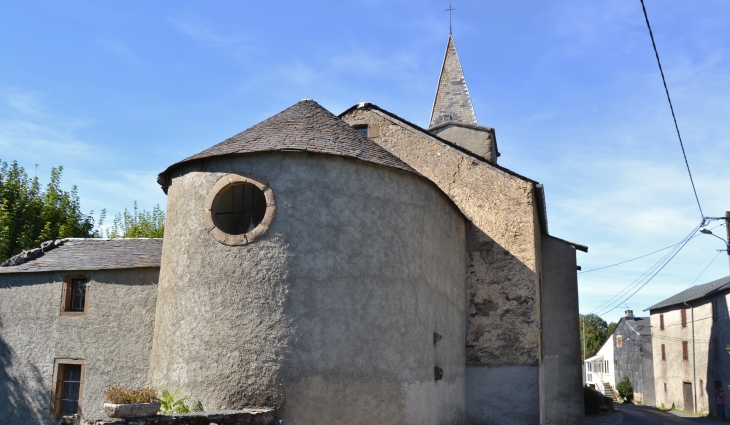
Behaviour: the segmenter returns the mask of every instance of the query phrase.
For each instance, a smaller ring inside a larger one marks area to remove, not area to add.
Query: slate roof
[[[730,288],[730,276],[727,276],[705,284],[693,286],[686,290],[664,300],[644,310],[644,311],[653,310],[699,299]]]
[[[450,34],[447,46],[431,117],[429,127],[433,127],[444,122],[443,115],[451,115],[451,121],[469,124],[478,125],[477,120],[460,62],[458,56],[452,34]]]
[[[626,325],[631,328],[642,336],[650,336],[651,332],[650,317],[635,317],[632,319],[626,319]]]
[[[305,99],[281,112],[218,144],[168,167],[158,178],[158,182],[165,189],[168,183],[167,173],[178,164],[205,158],[234,154],[275,151],[299,151],[348,157],[399,169],[420,175],[408,165],[366,137],[313,100]]]
[[[162,245],[163,239],[131,238],[117,238],[113,239],[99,238],[71,238],[60,240],[56,247],[45,252],[35,254],[37,258],[30,258],[25,262],[19,265],[0,267],[0,273],[19,273],[55,271],[119,269],[151,267],[160,267]]]

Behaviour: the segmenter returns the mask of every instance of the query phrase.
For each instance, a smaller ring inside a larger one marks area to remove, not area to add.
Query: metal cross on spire
[[[450,30],[450,34],[452,34],[452,11],[457,9],[453,8],[452,9],[451,0],[449,3],[449,8],[444,11],[449,11],[449,16]]]

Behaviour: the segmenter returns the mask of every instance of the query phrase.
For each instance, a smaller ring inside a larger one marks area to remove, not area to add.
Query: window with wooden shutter
[[[683,360],[687,360],[689,359],[688,352],[688,342],[683,340],[682,345]]]
[[[661,344],[661,358],[664,362],[666,360],[665,345],[666,344]]]
[[[686,309],[681,309],[681,326],[686,328],[687,324]]]
[[[664,330],[664,318],[663,314],[660,314],[659,316],[660,326],[660,330]]]
[[[718,311],[718,301],[716,298],[712,300],[712,309],[713,321],[717,321],[719,316]]]

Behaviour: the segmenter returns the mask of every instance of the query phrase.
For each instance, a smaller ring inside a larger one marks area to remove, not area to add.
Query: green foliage
[[[202,403],[198,400],[194,401],[192,409],[185,402],[190,396],[190,394],[179,399],[176,399],[179,389],[177,387],[172,394],[166,389],[162,391],[162,395],[159,399],[161,406],[160,412],[163,414],[184,413],[203,411]]]
[[[589,314],[587,315],[580,315],[579,329],[580,333],[581,353],[583,355],[583,322],[585,318],[585,325],[586,349],[585,358],[589,358],[595,355],[616,328],[617,324],[612,322],[608,325],[601,317],[594,314]]]
[[[120,213],[115,216],[112,226],[107,231],[107,237],[112,238],[162,238],[164,234],[165,214],[161,209],[159,205],[156,205],[151,212],[145,210],[139,211],[138,206],[135,200],[132,214],[125,208],[124,213]]]
[[[103,392],[106,396],[106,402],[113,404],[124,404],[149,403],[157,401],[157,390],[151,387],[135,388],[122,388],[111,386]]]
[[[632,385],[630,382],[628,377],[624,376],[623,378],[616,387],[620,397],[626,401],[630,403],[633,399],[634,392]]]
[[[36,248],[44,241],[69,237],[100,237],[101,233],[96,227],[92,213],[88,215],[81,212],[79,199],[76,186],[72,186],[71,191],[64,191],[60,184],[63,167],[51,167],[51,181],[42,189],[37,177],[29,178],[24,169],[15,161],[9,164],[0,160],[0,259],[6,259],[27,249]],[[101,226],[106,212],[103,211],[98,224]]]

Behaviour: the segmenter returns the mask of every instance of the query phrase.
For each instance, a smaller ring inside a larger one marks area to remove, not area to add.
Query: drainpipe
[[[697,391],[696,387],[697,383],[696,376],[696,368],[695,345],[694,317],[693,307],[685,302],[684,303],[685,305],[690,306],[691,310],[691,319],[692,327],[691,325],[692,339],[692,349],[693,371],[693,397],[694,401],[693,406],[694,413],[697,413],[697,396],[696,398]]]

